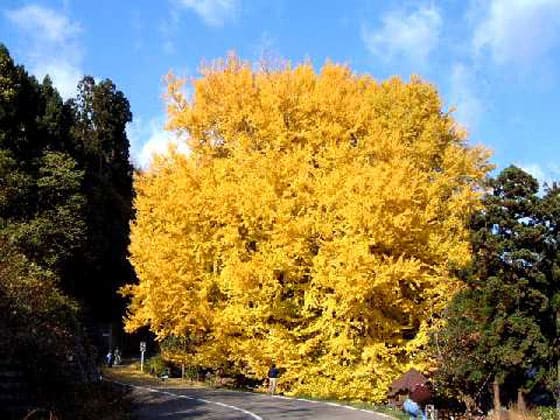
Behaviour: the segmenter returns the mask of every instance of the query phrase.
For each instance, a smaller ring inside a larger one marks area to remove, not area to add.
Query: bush
[[[168,363],[164,360],[160,354],[158,354],[146,360],[146,371],[155,376],[159,376],[166,371],[169,367]]]
[[[556,408],[554,407],[536,407],[535,411],[539,420],[555,420],[559,417],[557,417]]]
[[[185,369],[184,374],[185,378],[191,380],[191,381],[198,380],[199,376],[199,372],[197,367],[195,366],[185,366]]]

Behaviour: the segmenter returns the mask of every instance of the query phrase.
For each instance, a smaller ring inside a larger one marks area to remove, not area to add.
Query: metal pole
[[[141,351],[141,372],[144,372],[143,368],[144,366],[144,351]]]

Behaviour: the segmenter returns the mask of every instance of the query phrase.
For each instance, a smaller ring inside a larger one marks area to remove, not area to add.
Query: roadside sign
[[[144,354],[146,350],[146,343],[147,342],[144,341],[140,342],[141,362],[141,372],[143,372],[144,362]]]

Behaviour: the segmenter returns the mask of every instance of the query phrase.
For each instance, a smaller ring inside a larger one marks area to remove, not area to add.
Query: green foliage
[[[131,118],[128,102],[108,79],[98,84],[90,77],[83,78],[77,99],[65,104],[47,76],[41,84],[12,60],[6,47],[0,44],[0,357],[24,367],[29,381],[37,397],[58,392],[63,388],[95,377],[94,353],[88,344],[80,321],[81,311],[74,298],[78,298],[87,305],[96,308],[113,308],[114,291],[123,282],[132,278],[132,272],[126,260],[126,252],[132,195],[132,168],[128,160],[128,143],[124,127]]]
[[[161,375],[168,367],[168,365],[162,357],[160,353],[146,360],[145,372],[146,371],[157,376]]]
[[[3,71],[2,88],[6,91],[0,97],[0,226],[6,238],[34,262],[58,273],[83,241],[85,227],[82,214],[84,200],[80,192],[84,174],[77,166],[76,160],[64,149],[63,141],[70,125],[65,124],[65,110],[59,95],[52,87],[48,78],[42,86],[21,67],[15,66],[4,47],[0,52],[0,61]]]
[[[558,413],[556,407],[537,407],[535,411],[536,411],[536,415],[538,420],[557,420],[558,418]]]
[[[109,79],[97,83],[88,75],[79,83],[79,93],[76,98],[64,103],[48,77],[41,83],[27,74],[23,67],[15,65],[6,48],[0,48],[1,88],[0,102],[0,227],[7,238],[34,262],[59,274],[62,289],[85,302],[102,321],[121,319],[122,305],[116,305],[117,297],[115,292],[121,285],[135,278],[127,258],[129,223],[132,216],[132,167],[129,161],[129,145],[125,129],[132,118],[128,101]]]
[[[463,396],[469,396],[481,400],[488,396],[488,384],[496,379],[504,385],[503,389],[508,399],[514,400],[518,388],[527,393],[537,385],[551,388],[555,362],[558,358],[554,297],[558,292],[558,227],[560,212],[558,191],[550,190],[544,198],[538,196],[538,184],[536,180],[518,168],[512,166],[504,170],[495,180],[491,180],[489,192],[485,199],[485,208],[472,219],[472,243],[474,258],[470,269],[462,273],[465,288],[456,295],[446,313],[447,326],[435,338],[436,350],[440,359],[439,386]]]
[[[59,272],[61,265],[71,257],[83,241],[84,237],[85,225],[82,214],[84,203],[84,197],[80,194],[80,190],[83,172],[76,168],[76,162],[65,153],[46,151],[37,161],[37,168],[33,178],[29,177],[34,194],[28,205],[34,207],[34,212],[27,209],[28,217],[10,220],[7,229],[11,236],[14,243],[22,249],[26,255],[41,265]]]
[[[0,237],[0,315],[0,354],[3,360],[11,361],[23,369],[29,385],[36,398],[40,398],[47,393],[54,392],[67,383],[92,379],[93,368],[91,351],[84,340],[78,317],[78,306],[58,289],[53,274],[30,261]]]
[[[132,118],[128,101],[109,79],[96,83],[92,77],[85,76],[78,86],[79,95],[68,103],[72,115],[71,140],[71,149],[84,173],[82,192],[85,198],[85,242],[68,268],[67,277],[80,277],[80,283],[68,284],[68,288],[77,296],[84,300],[93,311],[97,319],[108,321],[120,320],[123,308],[115,292],[121,285],[134,279],[134,275],[127,258],[127,252],[130,220],[133,215],[132,204],[133,193],[132,186],[132,175],[133,169],[129,161],[129,143],[125,132],[126,125]]]

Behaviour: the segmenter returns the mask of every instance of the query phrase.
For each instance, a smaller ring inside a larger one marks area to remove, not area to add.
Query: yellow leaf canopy
[[[183,81],[168,77],[168,126],[182,135],[191,150],[187,157],[172,150],[135,179],[137,218],[132,227],[130,257],[141,282],[123,290],[132,297],[127,320],[128,331],[147,324],[159,339],[182,336],[188,344],[176,357],[197,365],[226,367],[263,378],[272,359],[284,371],[280,385],[287,391],[309,395],[378,401],[383,399],[389,382],[406,368],[426,366],[422,351],[441,311],[457,287],[452,271],[470,261],[466,224],[470,215],[479,205],[478,185],[489,169],[486,150],[467,146],[464,133],[444,111],[435,87],[414,77],[408,84],[396,78],[380,83],[365,75],[355,75],[348,67],[327,63],[318,74],[310,64],[258,69],[232,56],[203,68],[201,77],[192,82],[192,96],[183,94]]]

